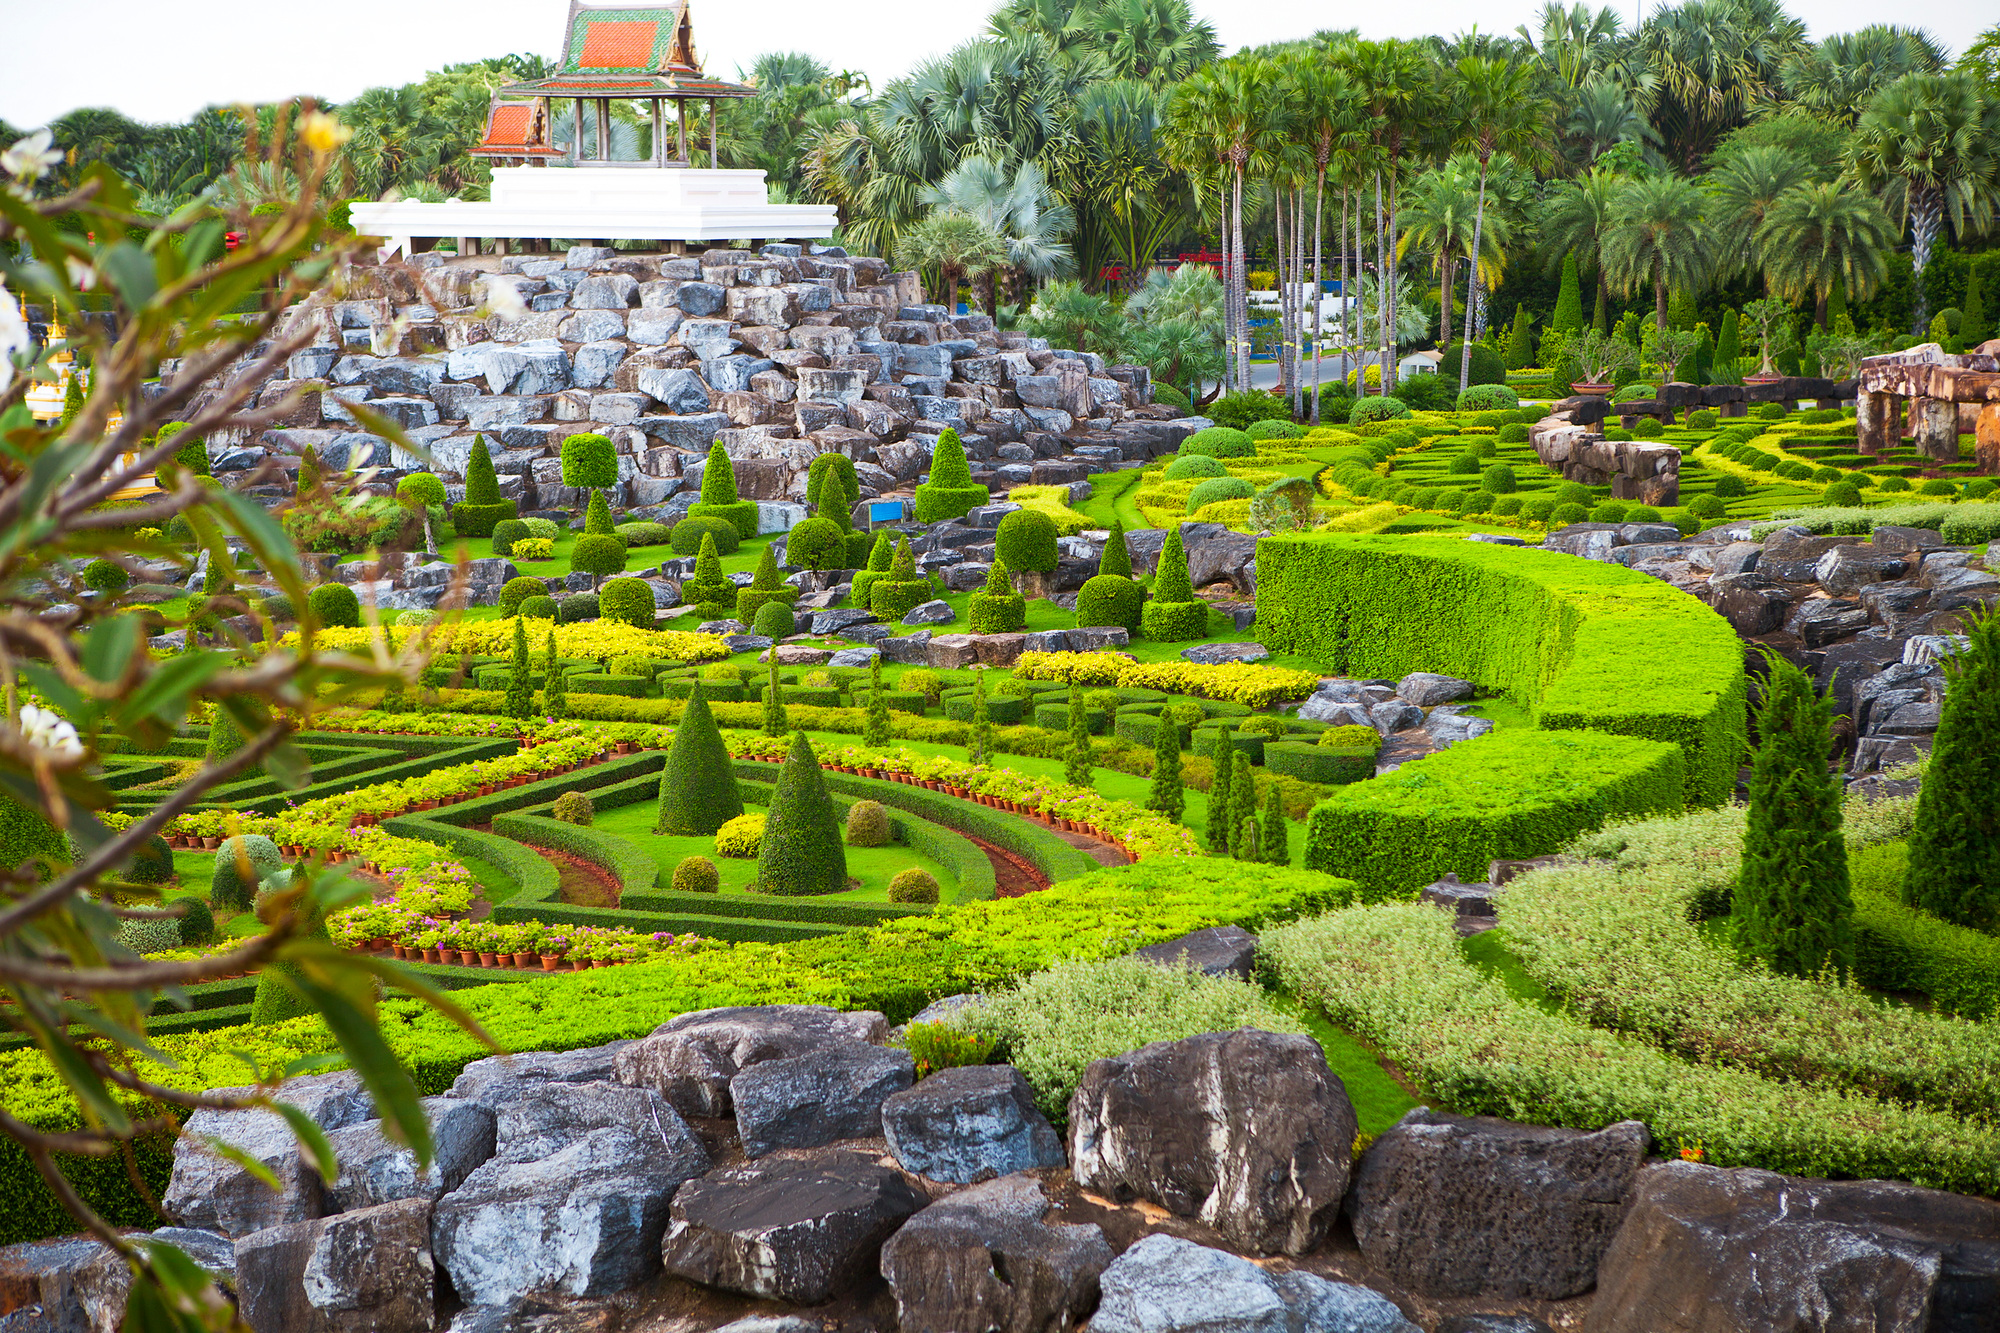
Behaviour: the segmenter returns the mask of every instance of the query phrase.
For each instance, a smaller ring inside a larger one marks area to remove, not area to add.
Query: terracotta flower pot
[[[386,937],[376,937],[369,942],[369,949],[378,951],[388,949],[391,945],[391,940]]]
[[[219,847],[221,840],[219,837],[209,836],[203,836],[200,840],[202,849],[207,850],[215,850]]]
[[[442,962],[441,951],[435,948],[424,948],[422,952],[422,962],[429,964],[438,964]]]
[[[546,972],[555,972],[563,961],[561,955],[540,955],[539,959],[542,969]]]
[[[604,959],[594,959],[590,961],[593,968],[600,968],[607,967],[612,965],[612,960]]]
[[[516,952],[511,955],[512,965],[519,968],[530,968],[536,965],[537,956],[531,952]]]
[[[479,964],[484,967],[494,967],[499,966],[499,956],[494,952],[481,950],[478,954]]]
[[[1579,382],[1572,382],[1572,393],[1579,395],[1587,395],[1608,397],[1615,392],[1617,386],[1607,383],[1602,384]]]
[[[400,943],[396,943],[391,946],[395,958],[399,960],[407,960],[410,950],[404,945]]]
[[[590,966],[589,960],[582,959],[572,960],[571,966],[571,970],[576,971],[588,970]]]

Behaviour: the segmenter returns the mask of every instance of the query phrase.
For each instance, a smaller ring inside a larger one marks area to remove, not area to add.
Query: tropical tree
[[[1325,331],[1321,326],[1326,197],[1328,174],[1342,172],[1343,164],[1364,148],[1368,138],[1368,118],[1361,94],[1345,71],[1322,58],[1293,61],[1288,70],[1288,81],[1293,108],[1292,130],[1312,162],[1314,193],[1310,290],[1313,302],[1313,380],[1311,422],[1317,426],[1320,420],[1319,395]]]
[[[1005,253],[1003,261],[985,269],[988,311],[996,309],[996,273],[1004,270],[1009,276],[1009,301],[1013,300],[1023,279],[1040,283],[1065,274],[1073,267],[1072,251],[1065,239],[1075,224],[1074,210],[1054,200],[1041,166],[1029,161],[1012,168],[976,155],[964,159],[926,195],[930,201],[970,216],[1001,240]]]
[[[1100,71],[1110,78],[1141,80],[1164,86],[1180,82],[1217,56],[1220,47],[1212,24],[1196,18],[1187,0],[1011,0],[992,13],[987,31],[1001,39],[1030,35],[1049,41],[1068,60]]]
[[[1464,136],[1478,165],[1478,186],[1471,254],[1476,260],[1469,266],[1467,308],[1469,317],[1476,307],[1485,210],[1487,172],[1495,153],[1502,149],[1521,157],[1538,147],[1541,136],[1540,124],[1547,107],[1533,92],[1530,73],[1525,66],[1511,66],[1503,61],[1466,57],[1455,65],[1450,97],[1462,113],[1467,128]],[[1460,393],[1468,386],[1471,356],[1460,357]]]
[[[1631,89],[1611,78],[1599,75],[1588,79],[1574,91],[1572,105],[1562,123],[1562,142],[1571,159],[1586,168],[1594,164],[1603,153],[1620,143],[1633,143],[1656,148],[1660,142],[1659,135],[1641,112]]]
[[[1668,157],[1684,171],[1694,171],[1724,133],[1749,118],[1754,110],[1774,100],[1779,69],[1786,59],[1805,48],[1805,25],[1784,11],[1781,0],[1687,0],[1676,7],[1660,6],[1638,32],[1638,46],[1652,80],[1645,92],[1649,117],[1662,136]]]
[[[1142,279],[1164,241],[1185,226],[1189,207],[1187,179],[1164,159],[1163,129],[1168,94],[1147,83],[1127,78],[1095,82],[1077,93],[1074,115],[1076,150],[1063,168],[1065,188],[1077,207],[1079,270],[1097,273],[1111,259],[1135,279]]]
[[[1064,280],[1043,287],[1023,317],[1022,327],[1032,335],[1047,337],[1055,346],[1114,354],[1118,351],[1121,329],[1117,313],[1109,297],[1085,291],[1076,281]]]
[[[1657,327],[1667,329],[1669,292],[1676,289],[1699,290],[1710,274],[1712,245],[1705,212],[1706,198],[1694,182],[1677,176],[1649,176],[1628,183],[1616,197],[1611,227],[1601,242],[1606,276],[1616,291],[1628,295],[1651,284],[1655,294]]]
[[[1437,82],[1434,60],[1421,42],[1393,41],[1347,43],[1335,56],[1336,64],[1347,72],[1366,102],[1373,148],[1377,269],[1383,279],[1377,289],[1376,326],[1384,331],[1394,326],[1389,310],[1400,305],[1398,274],[1389,257],[1396,236],[1401,163],[1406,142],[1417,141],[1450,119]],[[1392,390],[1395,378],[1393,348],[1386,344],[1379,347],[1384,392]]]
[[[1605,319],[1604,239],[1613,229],[1619,197],[1628,182],[1623,176],[1607,169],[1595,168],[1571,181],[1554,184],[1545,197],[1536,228],[1549,265],[1560,264],[1565,256],[1575,254],[1581,274],[1593,277],[1597,288],[1593,326],[1602,326]]]
[[[956,207],[941,207],[902,234],[896,244],[896,260],[902,267],[928,271],[936,275],[936,300],[950,310],[956,308],[959,283],[968,277],[976,278],[1005,263],[1009,254],[1005,240],[983,221]]]
[[[1993,216],[1995,193],[2000,181],[2000,102],[1984,97],[1975,79],[1967,73],[1905,75],[1881,91],[1860,117],[1850,147],[1849,166],[1854,180],[1877,193],[1892,220],[1910,230],[1913,277],[1912,332],[1922,333],[1930,320],[1924,275],[1943,227],[1961,236],[1982,231]]]
[[[1829,298],[1839,289],[1852,299],[1868,300],[1880,285],[1896,238],[1893,225],[1875,197],[1833,183],[1800,185],[1782,194],[1770,209],[1755,238],[1770,291],[1789,302],[1813,298],[1816,324],[1826,328]]]
[[[1761,146],[1731,157],[1703,180],[1713,202],[1709,210],[1718,270],[1733,266],[1743,272],[1757,272],[1764,268],[1758,238],[1771,208],[1783,194],[1810,179],[1806,164],[1789,150],[1776,146]]]
[[[1566,8],[1555,0],[1545,0],[1535,23],[1518,25],[1514,31],[1545,73],[1560,85],[1577,89],[1610,61],[1626,39],[1621,16],[1609,5],[1593,10],[1581,1]]]
[[[1460,265],[1472,261],[1476,223],[1478,166],[1471,154],[1461,153],[1416,178],[1408,189],[1399,259],[1406,259],[1411,248],[1433,255],[1440,286],[1439,345],[1448,347],[1452,343],[1454,302],[1453,287]],[[1479,239],[1480,286],[1489,291],[1500,278],[1512,232],[1510,220],[1498,215],[1488,217]]]
[[[1937,74],[1949,65],[1944,51],[1930,34],[1922,30],[1877,23],[1850,34],[1836,34],[1785,58],[1778,78],[1786,98],[1798,107],[1818,117],[1852,126],[1881,90],[1908,73]]]

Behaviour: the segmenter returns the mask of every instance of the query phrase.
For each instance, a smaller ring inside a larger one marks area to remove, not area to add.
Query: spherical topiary
[[[1503,382],[1474,382],[1456,398],[1456,409],[1461,412],[1489,411],[1496,410],[1512,411],[1520,408],[1520,401],[1514,390]],[[1475,371],[1479,363],[1475,355]]]
[[[189,897],[178,900],[183,909],[182,915],[178,923],[178,936],[181,947],[200,947],[214,942],[216,935],[215,919],[210,906],[199,898]]]
[[[112,561],[100,558],[90,561],[83,570],[82,581],[85,587],[105,596],[113,596],[124,591],[130,582],[129,575],[123,567]]]
[[[1411,408],[1398,397],[1377,395],[1357,401],[1350,415],[1350,423],[1357,426],[1378,421],[1404,418],[1411,415]]]
[[[1183,440],[1178,451],[1181,455],[1202,455],[1220,458],[1252,457],[1255,453],[1255,443],[1246,432],[1229,427],[1213,426],[1197,432]]]
[[[891,828],[885,807],[873,800],[860,800],[850,807],[846,822],[846,837],[849,845],[859,847],[878,847],[887,845],[891,840]]]
[[[1498,495],[1512,493],[1518,489],[1518,481],[1514,470],[1510,464],[1496,463],[1485,468],[1481,475],[1482,488],[1487,492]]]
[[[1584,522],[1590,520],[1590,512],[1581,505],[1572,503],[1559,505],[1553,510],[1548,521],[1553,526],[1566,526],[1571,524]]]
[[[551,815],[559,821],[580,826],[589,826],[594,820],[594,803],[587,793],[580,791],[572,791],[562,794],[553,804]]]
[[[614,535],[589,534],[578,538],[573,546],[570,560],[571,570],[600,577],[624,572],[627,554],[624,543]]]
[[[1657,523],[1662,521],[1662,516],[1659,510],[1651,506],[1639,505],[1627,508],[1622,521],[1632,523]]]
[[[1556,503],[1552,496],[1527,496],[1521,503],[1519,512],[1522,517],[1532,522],[1541,523],[1549,522],[1556,508]]]
[[[1496,433],[1495,439],[1502,443],[1526,443],[1530,437],[1528,424],[1512,422],[1500,427]]]
[[[1166,480],[1177,480],[1219,477],[1228,475],[1225,465],[1215,457],[1202,454],[1182,454],[1167,465],[1163,474]]]
[[[160,884],[172,882],[175,876],[171,850],[164,837],[156,834],[146,839],[133,853],[125,868],[126,875],[132,882],[142,884]]]
[[[1436,373],[1450,383],[1456,384],[1460,377],[1461,361],[1465,348],[1470,346],[1470,372],[1466,382],[1470,385],[1506,385],[1506,368],[1502,356],[1485,343],[1477,342],[1470,343],[1458,342],[1444,352]]]
[[[846,554],[845,535],[836,523],[827,518],[813,517],[798,523],[787,534],[786,551],[787,562],[809,569],[820,570],[843,567]]]
[[[1828,486],[1822,494],[1822,502],[1828,506],[1843,507],[1860,507],[1861,497],[1859,490],[1849,482],[1841,481]]]
[[[599,597],[593,593],[574,593],[560,598],[556,605],[556,617],[559,623],[568,624],[596,620],[600,614]]]
[[[767,824],[767,814],[751,812],[736,817],[724,823],[715,835],[715,846],[717,855],[734,859],[746,859],[758,856]]]
[[[1722,519],[1726,514],[1726,508],[1721,500],[1716,495],[1696,495],[1689,500],[1686,509],[1701,519],[1713,521]]]
[[[1481,471],[1482,460],[1479,454],[1468,448],[1454,456],[1448,465],[1447,475],[1476,475]]]
[[[1044,513],[1024,508],[1005,515],[1000,522],[996,535],[996,557],[1015,573],[1028,571],[1045,573],[1055,571],[1058,561],[1058,533],[1055,523]]]
[[[1522,496],[1509,494],[1494,497],[1491,506],[1491,512],[1498,517],[1513,517],[1521,512],[1523,501]]]
[[[1665,427],[1658,419],[1650,417],[1642,417],[1635,424],[1633,428],[1634,439],[1656,439],[1664,435]]]
[[[498,606],[503,618],[519,615],[522,603],[529,597],[547,595],[547,586],[544,580],[530,576],[520,576],[508,581],[501,589],[498,599]]]
[[[427,472],[417,472],[404,477],[397,485],[397,496],[413,504],[428,507],[446,505],[447,494],[444,482],[434,474]]]
[[[1886,493],[1899,493],[1908,492],[1911,488],[1908,480],[1900,476],[1889,476],[1881,479],[1877,488]]]
[[[603,618],[643,629],[655,628],[656,601],[651,585],[644,580],[635,578],[620,578],[607,581],[600,590],[600,613]]]
[[[519,605],[516,614],[524,618],[554,621],[558,616],[558,606],[554,598],[544,594],[526,598]],[[399,618],[399,624],[406,623]]]
[[[1275,419],[1265,419],[1251,422],[1244,428],[1244,432],[1254,441],[1261,441],[1271,439],[1299,439],[1305,434],[1305,428],[1293,422]]]
[[[887,891],[888,900],[893,903],[915,905],[935,905],[939,902],[940,890],[937,880],[930,872],[920,867],[910,867],[893,877]]]
[[[258,886],[265,878],[283,867],[283,857],[274,841],[261,835],[237,835],[223,841],[216,854],[209,897],[214,909],[232,916],[251,909]]]
[[[1079,628],[1122,626],[1135,638],[1140,634],[1145,595],[1143,587],[1131,579],[1113,575],[1097,575],[1086,581],[1077,596],[1076,623]]]
[[[1226,476],[1204,480],[1198,483],[1189,495],[1186,506],[1186,513],[1193,514],[1206,505],[1229,500],[1254,498],[1257,490],[1252,483],[1240,477]]]
[[[504,519],[494,525],[491,536],[493,553],[497,556],[512,556],[515,542],[534,536],[526,522],[519,519]]]
[[[683,858],[674,869],[671,885],[673,892],[712,894],[719,891],[719,873],[713,861],[708,857],[696,854]]]
[[[561,482],[567,487],[600,490],[618,485],[618,470],[615,446],[609,437],[595,432],[568,436],[560,445]]]
[[[1976,478],[1965,483],[1962,489],[1963,498],[1970,500],[1984,500],[1990,498],[2000,487],[1990,478]],[[1865,474],[1851,474],[1850,478],[1844,478],[1858,487],[1866,480]]]
[[[1605,500],[1596,505],[1590,512],[1590,521],[1602,523],[1617,523],[1625,521],[1629,507],[1621,501]]]
[[[1756,419],[1771,421],[1781,420],[1789,413],[1783,403],[1771,402],[1757,405],[1755,412]]]
[[[327,583],[313,587],[308,594],[309,608],[322,628],[355,628],[361,624],[359,600],[353,589],[343,584]]]
[[[683,517],[673,528],[670,537],[670,545],[678,556],[692,556],[699,553],[704,535],[713,537],[718,554],[725,555],[734,553],[740,545],[740,537],[733,523],[725,519],[697,516]]]
[[[1724,474],[1718,477],[1713,487],[1713,494],[1723,499],[1743,498],[1747,494],[1747,486],[1743,478],[1732,474]]]
[[[771,601],[763,604],[756,612],[751,628],[751,633],[776,639],[784,638],[796,632],[797,626],[796,617],[791,606],[783,601]]]

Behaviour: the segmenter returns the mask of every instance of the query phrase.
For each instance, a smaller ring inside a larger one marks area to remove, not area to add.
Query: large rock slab
[[[548,1084],[525,1093],[500,1109],[497,1154],[436,1204],[432,1248],[461,1298],[474,1305],[504,1305],[532,1291],[600,1296],[633,1285],[656,1272],[659,1239],[666,1227],[669,1201],[684,1182],[709,1170],[709,1155],[671,1106],[650,1090],[608,1083]]]
[[[852,1041],[802,1056],[759,1062],[737,1074],[729,1086],[744,1155],[755,1159],[782,1148],[813,1148],[845,1139],[875,1137],[881,1133],[884,1099],[910,1088],[916,1077],[909,1052]]]
[[[482,1104],[452,1097],[424,1098],[423,1106],[433,1134],[434,1154],[429,1166],[419,1169],[413,1152],[387,1138],[378,1119],[331,1132],[327,1137],[341,1169],[337,1179],[323,1188],[324,1202],[330,1212],[343,1212],[413,1198],[433,1199],[458,1187],[470,1172],[490,1158],[495,1150],[496,1123],[494,1112]]]
[[[1473,698],[1475,687],[1471,682],[1432,672],[1415,672],[1407,675],[1397,684],[1396,693],[1405,702],[1425,708],[1440,704]]]
[[[1625,1213],[1651,1139],[1642,1124],[1626,1121],[1593,1133],[1438,1113],[1417,1107],[1370,1145],[1356,1173],[1349,1209],[1361,1251],[1385,1274],[1423,1295],[1564,1298],[1587,1291]]]
[[[257,1333],[425,1333],[435,1327],[434,1268],[428,1240],[432,1206],[428,1200],[413,1199],[322,1219],[287,1223],[244,1236],[236,1245],[236,1290],[242,1318]]]
[[[322,1211],[320,1178],[301,1158],[293,1132],[279,1113],[264,1110],[226,1111],[200,1110],[190,1116],[174,1146],[174,1165],[161,1208],[183,1226],[238,1237],[279,1224],[317,1217]],[[372,1106],[356,1074],[343,1072],[296,1079],[282,1089],[278,1099],[298,1108],[324,1130],[336,1130],[374,1118]],[[250,1156],[276,1175],[281,1187],[275,1191],[247,1169],[207,1148],[204,1140],[216,1139]],[[220,1090],[247,1096],[250,1088]]]
[[[1239,1256],[1157,1233],[1134,1244],[1100,1275],[1101,1300],[1090,1333],[1417,1333],[1417,1329],[1386,1298],[1358,1286],[1336,1283],[1299,1271],[1276,1276]]]
[[[1357,1120],[1341,1081],[1328,1068],[1323,1050],[1310,1037],[1243,1029],[1148,1045],[1137,1052],[1094,1062],[1087,1068],[1069,1106],[1071,1161],[1078,1184],[1122,1200],[1144,1198],[1178,1215],[1197,1218],[1249,1253],[1300,1255],[1323,1240],[1348,1185]]]
[[[1726,1170],[1682,1161],[1649,1166],[1639,1177],[1629,1213],[1598,1269],[1598,1292],[1584,1325],[1586,1333],[1782,1333],[1811,1329],[1837,1333],[1967,1333],[1991,1328],[2000,1300],[2000,1204],[1893,1182],[1808,1180],[1755,1169]]]
[[[853,1153],[831,1153],[808,1159],[785,1159],[719,1170],[686,1185],[673,1197],[671,1224],[659,1251],[668,1272],[705,1285],[796,1304],[817,1304],[842,1291],[875,1267],[883,1242],[927,1201],[900,1173]]]
[[[963,1184],[1028,1170],[1066,1165],[1062,1140],[1037,1107],[1026,1079],[1011,1064],[944,1068],[910,1089],[890,1096],[880,1107],[881,1127],[898,1162],[909,1172],[935,1180]]]
[[[1098,1225],[1048,1223],[1049,1202],[1037,1180],[1023,1175],[1008,1175],[959,1192],[917,1213],[881,1250],[881,1271],[895,1297],[900,1333],[961,1333],[965,1330],[991,1330],[995,1333],[1034,1333],[1075,1328],[1098,1303],[1098,1278],[1114,1257]]]
[[[841,1012],[820,1005],[776,1005],[719,1008],[682,1014],[616,1054],[615,1077],[620,1083],[653,1089],[681,1114],[711,1117],[733,1114],[730,1083],[742,1069],[769,1060],[784,1059],[855,1042],[879,1043],[887,1039],[889,1026],[883,1014],[873,1011]]]
[[[453,1083],[449,1095],[454,1098],[474,1102],[494,1110],[544,1084],[612,1081],[617,1053],[633,1043],[629,1041],[617,1041],[601,1046],[562,1052],[532,1052],[486,1058],[467,1064]]]
[[[1208,928],[1136,950],[1135,956],[1171,968],[1191,969],[1209,977],[1232,976],[1247,981],[1252,977],[1257,937],[1237,925]]]

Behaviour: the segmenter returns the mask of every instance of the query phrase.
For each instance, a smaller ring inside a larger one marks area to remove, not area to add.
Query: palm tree
[[[1368,119],[1361,95],[1345,71],[1323,58],[1292,62],[1289,78],[1293,129],[1311,159],[1314,176],[1314,196],[1311,282],[1313,343],[1313,386],[1311,422],[1319,425],[1322,354],[1325,340],[1320,317],[1322,307],[1325,199],[1327,178],[1339,159],[1360,149],[1368,138]]]
[[[1068,194],[1079,205],[1079,241],[1092,261],[1109,252],[1130,275],[1142,276],[1166,239],[1186,225],[1186,180],[1162,158],[1165,93],[1137,80],[1117,79],[1094,83],[1078,94],[1074,113],[1078,150],[1069,165]],[[1081,271],[1094,272],[1101,264],[1080,263]]]
[[[1391,305],[1400,305],[1397,276],[1388,258],[1397,228],[1400,170],[1404,146],[1447,119],[1430,52],[1422,43],[1391,40],[1354,42],[1342,48],[1334,58],[1365,96],[1375,150],[1376,244],[1378,271],[1384,280],[1378,285],[1377,329],[1386,330],[1394,326],[1388,315]],[[1393,349],[1385,344],[1377,349],[1382,361],[1384,392],[1394,389]]]
[[[1756,238],[1770,289],[1789,302],[1814,297],[1816,324],[1826,327],[1828,298],[1840,286],[1853,299],[1866,300],[1874,294],[1886,270],[1886,259],[1896,240],[1895,228],[1875,197],[1834,183],[1797,185],[1780,196],[1767,213]]]
[[[1787,191],[1808,181],[1811,174],[1805,162],[1787,149],[1773,145],[1754,147],[1732,156],[1710,173],[1705,182],[1714,202],[1711,211],[1718,268],[1754,273],[1764,266],[1757,242],[1771,206]]]
[[[1461,153],[1418,177],[1408,191],[1399,260],[1412,248],[1434,254],[1440,282],[1439,346],[1446,347],[1452,343],[1454,297],[1452,290],[1460,264],[1470,260],[1473,253],[1478,167],[1472,155]],[[1489,290],[1499,279],[1513,228],[1504,217],[1489,213],[1481,240],[1480,285]]]
[[[1010,0],[990,16],[988,33],[1002,39],[1031,34],[1047,40],[1069,61],[1092,69],[1099,76],[1143,81],[1163,86],[1180,82],[1218,56],[1220,48],[1213,25],[1195,17],[1188,0]]]
[[[1782,61],[1805,48],[1804,23],[1786,13],[1780,0],[1688,0],[1677,7],[1660,6],[1639,31],[1639,47],[1656,82],[1648,92],[1650,118],[1666,140],[1669,156],[1685,171],[1694,171],[1726,131],[1742,123],[1755,108],[1773,100]]]
[[[1711,245],[1705,214],[1706,197],[1692,181],[1676,176],[1649,176],[1628,183],[1616,198],[1611,228],[1603,238],[1602,250],[1607,278],[1624,295],[1650,284],[1655,291],[1657,328],[1667,329],[1669,290],[1695,291],[1708,279]]]
[[[1566,254],[1575,253],[1582,274],[1596,277],[1596,308],[1593,327],[1604,323],[1605,289],[1602,242],[1613,226],[1618,199],[1628,182],[1623,176],[1603,168],[1594,168],[1579,178],[1555,186],[1546,198],[1538,228],[1544,254],[1551,269],[1560,266]]]
[[[1787,58],[1780,70],[1780,82],[1789,100],[1816,116],[1852,127],[1880,89],[1909,73],[1941,74],[1949,65],[1945,53],[1932,36],[1923,30],[1878,23],[1850,34],[1837,34]]]
[[[1608,5],[1594,11],[1579,1],[1566,10],[1557,0],[1545,0],[1534,26],[1518,25],[1514,32],[1533,52],[1546,71],[1564,86],[1578,88],[1601,67],[1612,50],[1625,35],[1621,16]]]
[[[1913,277],[1913,332],[1922,333],[1930,318],[1923,277],[1941,230],[1947,224],[1959,236],[1982,230],[1992,216],[2000,162],[2000,103],[1984,98],[1970,73],[1914,74],[1904,76],[1881,91],[1860,118],[1849,151],[1849,168],[1856,181],[1879,195],[1892,220],[1910,228]]]
[[[908,269],[935,271],[938,281],[938,300],[948,311],[956,309],[958,284],[966,277],[977,277],[1007,261],[1007,243],[985,222],[957,208],[941,207],[899,236],[895,255],[899,265]]]
[[[759,57],[753,66],[748,80],[763,93],[785,88],[821,85],[829,76],[829,70],[820,60],[804,52],[770,52]]]
[[[1484,60],[1469,56],[1456,63],[1451,97],[1468,124],[1467,137],[1479,169],[1477,198],[1471,252],[1475,259],[1468,277],[1467,316],[1475,310],[1485,213],[1487,172],[1495,153],[1503,149],[1519,158],[1538,148],[1547,105],[1533,93],[1530,71],[1524,66],[1511,66],[1501,60]],[[1469,355],[1460,356],[1460,393],[1468,387],[1471,359]]]
[[[1010,300],[1023,279],[1039,283],[1063,275],[1074,266],[1071,248],[1064,240],[1076,223],[1073,209],[1054,201],[1041,168],[1031,161],[1009,169],[981,156],[966,157],[929,192],[927,200],[969,214],[1004,242],[1005,262],[986,269],[988,312],[997,309],[996,271],[1004,267],[1010,274]]]
[[[1636,142],[1655,148],[1660,142],[1658,134],[1639,111],[1630,89],[1612,79],[1593,75],[1575,90],[1574,103],[1563,122],[1563,139],[1579,155],[1583,166],[1590,167],[1605,150],[1621,143]]]

